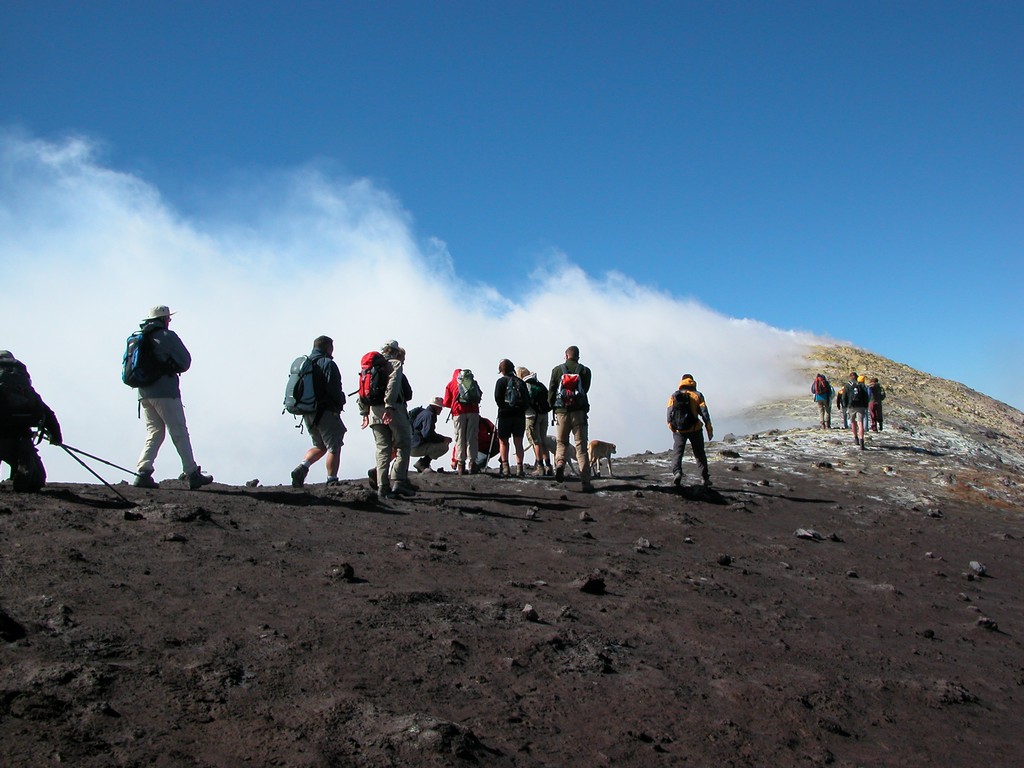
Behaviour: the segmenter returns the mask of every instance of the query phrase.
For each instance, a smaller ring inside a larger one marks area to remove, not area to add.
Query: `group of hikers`
[[[483,393],[471,368],[455,368],[442,396],[410,409],[413,391],[404,371],[406,350],[393,339],[362,357],[357,394],[362,429],[370,428],[376,447],[376,463],[367,475],[379,498],[416,495],[416,487],[409,481],[410,458],[419,457],[414,468],[422,473],[451,449],[451,469],[459,475],[478,473],[493,455],[499,456],[499,477],[526,476],[524,437],[534,453],[533,474],[563,481],[574,450],[582,491],[593,491],[588,428],[592,371],[580,362],[579,347],[569,346],[544,385],[536,373],[502,358],[493,392],[498,415],[494,424],[480,414]],[[147,434],[135,470],[134,486],[157,489],[153,465],[168,433],[182,463],[182,478],[193,491],[214,482],[194,459],[178,378],[192,366],[191,354],[170,326],[173,314],[165,304],[152,307],[138,329],[129,336],[122,362],[122,381],[137,390],[138,407]],[[340,416],[347,401],[330,336],[316,337],[310,353],[294,360],[286,388],[284,409],[301,417],[312,444],[290,475],[293,487],[303,487],[312,464],[325,457],[328,486],[339,483],[340,454],[347,430]],[[0,351],[0,461],[9,464],[14,491],[37,491],[45,484],[45,471],[35,446],[42,439],[61,447],[63,437],[55,414],[35,391],[25,366],[8,351]],[[666,422],[673,435],[672,469],[674,485],[682,484],[682,457],[689,442],[705,487],[711,486],[703,434],[710,440],[714,434],[708,407],[691,374],[684,374],[668,402]],[[437,433],[437,420],[446,407],[454,426],[454,440]],[[553,443],[548,435],[549,418],[556,428]]]
[[[811,385],[811,391],[819,412],[821,429],[831,429],[831,410],[834,399],[835,406],[841,410],[843,421],[843,429],[851,428],[855,443],[861,450],[865,449],[865,435],[870,421],[870,431],[879,432],[883,430],[883,408],[882,404],[887,396],[877,377],[868,378],[851,370],[847,382],[836,391],[822,372],[817,374]]]

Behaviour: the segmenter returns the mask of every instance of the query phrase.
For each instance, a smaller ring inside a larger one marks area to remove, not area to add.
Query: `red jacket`
[[[451,380],[446,387],[443,399],[443,406],[449,408],[453,416],[457,416],[464,413],[479,413],[479,404],[466,404],[458,402],[459,388],[459,380],[462,369],[458,368],[453,371],[453,375]]]

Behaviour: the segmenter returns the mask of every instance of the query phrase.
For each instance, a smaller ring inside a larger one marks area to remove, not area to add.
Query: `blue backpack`
[[[128,337],[122,363],[122,380],[124,384],[134,388],[150,386],[166,374],[167,370],[166,366],[156,359],[152,346],[151,338],[154,328],[137,330]]]

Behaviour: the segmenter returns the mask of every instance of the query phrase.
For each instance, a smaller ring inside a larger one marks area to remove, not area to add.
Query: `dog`
[[[600,462],[603,458],[607,463],[609,476],[614,476],[611,457],[616,451],[616,446],[612,443],[596,440],[591,440],[588,445],[589,451],[589,459],[593,475],[599,478],[601,467]]]

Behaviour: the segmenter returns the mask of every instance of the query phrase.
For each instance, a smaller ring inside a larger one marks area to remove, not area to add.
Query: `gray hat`
[[[393,339],[386,342],[382,345],[381,352],[397,352],[400,348],[400,344],[395,340]]]
[[[150,309],[146,319],[160,319],[169,317],[173,314],[166,305],[156,305]]]

